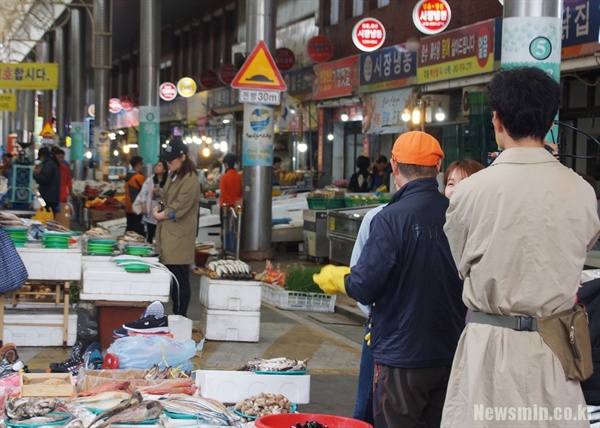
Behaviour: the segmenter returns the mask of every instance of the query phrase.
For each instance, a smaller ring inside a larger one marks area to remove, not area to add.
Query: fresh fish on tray
[[[9,420],[9,423],[14,426],[23,425],[23,426],[34,425],[43,425],[50,424],[58,422],[69,419],[71,416],[66,413],[49,413],[43,416],[37,416],[25,419],[21,419]]]
[[[111,424],[124,423],[138,423],[158,418],[162,412],[163,408],[159,402],[155,400],[149,400],[134,405],[111,417],[110,417],[100,424],[95,427],[98,428],[103,428]],[[94,424],[92,423],[90,427]]]
[[[168,398],[159,400],[165,411],[180,415],[192,416],[203,420],[209,423],[228,426],[239,419],[219,401],[205,397],[191,396],[184,394],[170,394]]]

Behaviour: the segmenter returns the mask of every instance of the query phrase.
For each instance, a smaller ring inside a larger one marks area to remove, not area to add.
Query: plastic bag
[[[182,343],[170,338],[162,336],[130,336],[117,339],[108,349],[107,352],[116,355],[119,360],[119,369],[134,368],[149,369],[157,363],[162,369],[167,365],[185,371],[192,371],[194,368],[189,359],[195,356],[197,351],[196,343],[190,339]]]

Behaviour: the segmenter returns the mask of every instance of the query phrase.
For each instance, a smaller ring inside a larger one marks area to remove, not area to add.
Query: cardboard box
[[[199,370],[194,372],[197,385],[201,396],[215,399],[224,403],[236,403],[246,399],[251,396],[258,395],[264,392],[278,393],[283,395],[295,404],[308,404],[310,400],[310,375],[296,375],[258,374],[248,371]]]
[[[208,340],[222,341],[259,342],[260,322],[260,311],[233,311],[213,310],[202,306],[200,313],[200,330]]]
[[[23,373],[21,376],[21,397],[69,397],[75,394],[75,386],[71,373]]]
[[[125,210],[106,210],[88,209],[88,215],[91,225],[94,226],[99,222],[101,222],[118,219],[122,218],[126,216]]]
[[[200,276],[200,303],[209,309],[229,311],[260,311],[261,303],[261,281],[239,281],[223,279],[224,280],[211,279],[205,276]]]

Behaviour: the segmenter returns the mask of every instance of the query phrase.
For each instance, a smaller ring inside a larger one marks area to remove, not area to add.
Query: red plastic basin
[[[255,426],[258,428],[289,428],[296,425],[296,423],[304,424],[310,421],[314,421],[327,426],[330,428],[373,428],[371,424],[365,422],[350,418],[321,414],[295,413],[290,414],[283,414],[262,416],[255,421]]]

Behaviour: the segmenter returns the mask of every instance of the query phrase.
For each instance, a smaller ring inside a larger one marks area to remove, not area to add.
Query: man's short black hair
[[[386,156],[382,155],[381,155],[380,156],[379,155],[375,161],[375,163],[386,163],[387,165],[388,159]]]
[[[130,164],[132,168],[135,168],[137,165],[142,164],[143,164],[143,158],[140,156],[135,156],[130,159]]]
[[[273,162],[274,164],[276,163],[280,163],[282,161],[281,158],[276,156],[276,157],[273,158]]]
[[[543,141],[553,123],[555,117],[559,110],[561,103],[561,89],[559,83],[552,78],[549,74],[537,67],[518,67],[499,71],[488,84],[489,104],[512,139],[517,140],[528,137]]]
[[[229,153],[223,157],[223,163],[227,165],[227,167],[232,168],[234,167],[236,162],[237,162],[237,158],[235,154],[231,153]]]
[[[356,166],[360,169],[365,169],[369,167],[370,165],[370,159],[367,157],[362,155],[358,157],[356,161]]]

